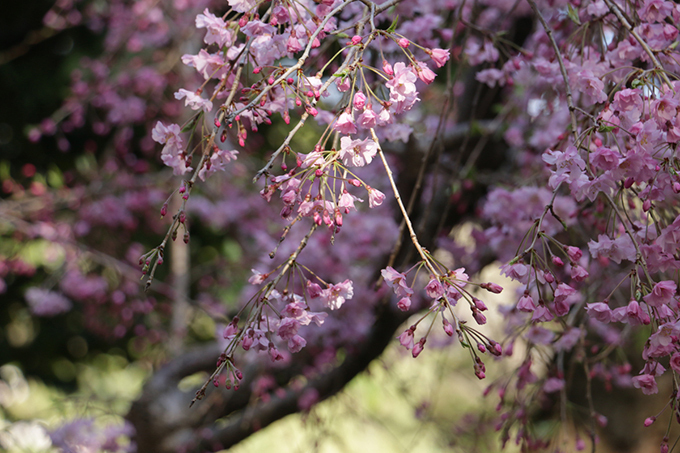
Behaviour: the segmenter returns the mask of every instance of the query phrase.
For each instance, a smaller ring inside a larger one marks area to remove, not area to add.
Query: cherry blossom
[[[377,153],[377,145],[372,139],[356,140],[352,140],[349,136],[345,136],[340,139],[341,148],[338,154],[345,165],[351,165],[360,167],[370,163]]]

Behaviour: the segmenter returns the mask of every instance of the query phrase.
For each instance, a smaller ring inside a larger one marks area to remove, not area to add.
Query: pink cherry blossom
[[[332,310],[338,309],[343,305],[345,301],[352,298],[354,293],[352,281],[346,279],[345,281],[337,284],[331,284],[327,289],[323,290],[321,297],[327,306]]]
[[[367,99],[365,95],[360,91],[359,91],[354,95],[353,106],[354,108],[358,110],[363,110],[366,104]]]
[[[388,266],[387,268],[381,270],[381,274],[386,283],[389,287],[393,289],[396,295],[403,298],[406,297],[410,298],[414,293],[413,289],[410,288],[406,283],[406,277],[404,274],[397,271],[393,267]]]
[[[673,300],[676,294],[677,286],[674,281],[667,280],[659,282],[656,284],[650,293],[643,297],[643,300],[649,305],[655,307],[660,307],[664,304],[670,304]]]
[[[385,84],[390,90],[390,99],[396,102],[403,102],[415,98],[417,94],[415,83],[418,77],[413,71],[411,67],[407,66],[402,62],[397,62],[394,66],[394,76]]]
[[[680,373],[680,353],[676,352],[671,356],[670,363],[671,368],[677,373]]]
[[[409,350],[414,347],[414,330],[410,328],[397,337],[399,341],[402,346]]]
[[[448,60],[450,57],[450,50],[446,49],[435,48],[428,52],[432,60],[434,61],[438,68],[442,67]]]
[[[162,151],[161,156],[162,161],[173,169],[174,174],[182,175],[192,170],[186,166],[186,162],[183,156],[184,150],[183,140],[180,136],[180,129],[178,125],[174,124],[167,126],[159,121],[152,131],[152,137],[154,141],[165,145]]]
[[[590,303],[585,306],[590,316],[599,321],[605,323],[609,323],[612,319],[612,312],[610,308],[607,303],[601,302],[595,303]]]
[[[378,148],[376,143],[372,139],[357,140],[353,140],[349,137],[345,136],[340,139],[341,148],[339,152],[339,156],[345,165],[351,165],[360,167],[370,163],[377,152]]]
[[[435,277],[431,277],[429,282],[425,288],[428,297],[436,299],[443,296],[444,292],[444,289],[439,280]]]
[[[287,317],[282,319],[278,329],[277,333],[280,338],[284,340],[289,340],[293,338],[297,333],[300,327],[299,321],[293,318]]]
[[[342,134],[352,134],[357,132],[356,125],[352,114],[346,111],[339,116],[333,128]],[[350,138],[348,137],[342,137],[345,138]]]
[[[658,393],[658,389],[656,381],[653,375],[645,374],[638,376],[632,377],[633,387],[641,389],[644,394],[647,395]]]
[[[174,94],[175,98],[179,100],[185,98],[185,105],[190,107],[193,110],[197,110],[201,109],[205,112],[211,111],[213,106],[211,101],[203,98],[199,95],[194,92],[189,91],[184,89],[179,89],[179,91]]]
[[[226,23],[222,19],[217,17],[211,13],[206,8],[203,14],[196,15],[196,28],[206,28],[207,32],[204,38],[204,43],[209,44],[215,43],[220,47],[225,46],[229,46],[233,43],[234,35],[232,31],[228,29]]]
[[[414,69],[419,79],[428,84],[432,83],[437,75],[427,66],[427,64],[423,62],[417,61]]]
[[[517,304],[517,309],[524,312],[533,312],[536,308],[535,304],[532,297],[528,294],[524,294],[519,300]]]
[[[294,335],[293,337],[288,340],[288,348],[290,352],[295,353],[299,352],[300,351],[305,347],[307,343],[305,339],[299,335]]]
[[[397,306],[400,310],[405,311],[409,310],[411,306],[411,301],[410,297],[402,297],[397,304]]]
[[[375,208],[376,206],[380,206],[385,199],[385,194],[378,190],[372,187],[368,187],[368,208]]]
[[[259,3],[258,0],[228,0],[229,6],[235,11],[243,13],[249,11],[255,7]]]
[[[378,116],[372,109],[368,108],[357,118],[357,124],[361,127],[365,129],[374,128],[377,124]]]

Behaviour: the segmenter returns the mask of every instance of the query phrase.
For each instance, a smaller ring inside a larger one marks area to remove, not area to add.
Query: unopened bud
[[[499,285],[495,283],[489,282],[490,283],[485,283],[481,285],[480,286],[488,291],[493,293],[495,294],[499,294],[502,292],[503,288]]]
[[[426,342],[426,337],[422,337],[414,346],[412,350],[412,356],[415,358],[423,351],[425,342]]]
[[[482,300],[473,297],[473,301],[476,307],[481,311],[485,311],[488,309],[487,307]]]

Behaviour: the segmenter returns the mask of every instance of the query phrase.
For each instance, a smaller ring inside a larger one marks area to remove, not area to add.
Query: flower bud
[[[423,351],[425,342],[426,342],[426,337],[422,337],[414,346],[412,352],[412,356],[415,358]]]

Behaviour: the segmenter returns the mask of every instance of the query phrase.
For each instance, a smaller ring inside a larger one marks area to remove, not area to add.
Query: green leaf
[[[56,165],[52,165],[47,173],[47,182],[52,188],[59,189],[63,187],[64,183],[63,175],[60,169]]]
[[[8,161],[1,161],[0,164],[0,180],[3,180],[10,179],[11,175],[10,174],[10,165]]]
[[[202,116],[203,112],[199,112],[196,116],[187,123],[181,130],[181,132],[188,132],[194,129],[200,117]]]
[[[394,33],[396,29],[399,18],[399,16],[397,15],[387,30],[386,29],[387,33]]]
[[[570,4],[568,4],[568,16],[572,21],[578,25],[582,25],[581,24],[580,20],[578,16],[578,11]]]

